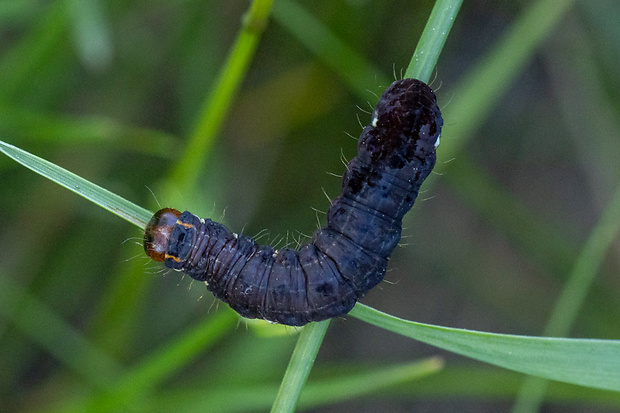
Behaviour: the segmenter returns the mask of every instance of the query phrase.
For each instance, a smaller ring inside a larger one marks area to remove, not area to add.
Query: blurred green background
[[[179,156],[241,26],[249,1],[62,1],[4,0],[0,5],[0,139],[49,160],[146,208],[157,209],[157,202],[225,222],[232,230],[262,235],[261,243],[293,244],[311,234],[339,189],[344,160],[355,157],[355,141],[378,94],[405,70],[433,5],[431,1],[326,0],[293,2],[278,0],[240,91],[209,154],[198,190],[164,199],[159,183]],[[432,79],[447,124],[434,173],[405,222],[403,246],[395,252],[386,281],[366,296],[363,303],[404,318],[446,326],[515,334],[541,335],[575,260],[620,181],[620,73],[620,4],[614,0],[569,2],[559,22],[515,71],[509,82],[485,79],[499,93],[470,129],[459,91],[476,94],[471,77],[489,66],[497,43],[536,1],[465,1]],[[0,277],[6,280],[0,293],[0,410],[5,411],[48,411],[52,410],[125,411],[104,397],[109,385],[116,400],[127,398],[134,411],[268,411],[297,337],[292,329],[277,337],[270,328],[248,326],[215,302],[204,286],[163,270],[144,256],[139,229],[7,159],[0,156]],[[345,317],[332,321],[309,383],[385,365],[404,363],[438,354],[446,359],[446,368],[436,375],[363,395],[328,404],[310,398],[301,403],[316,411],[397,412],[508,411],[524,376],[458,357]],[[570,333],[572,337],[620,338],[620,296],[618,242],[609,251]],[[169,349],[189,331],[211,319],[212,336],[193,360],[147,384],[126,378],[154,354]],[[618,411],[619,394],[553,383],[544,412]],[[327,57],[311,31],[296,30],[287,13],[310,18],[311,27],[324,29],[354,54]],[[519,54],[519,41],[506,53]],[[140,387],[128,397],[122,389]]]

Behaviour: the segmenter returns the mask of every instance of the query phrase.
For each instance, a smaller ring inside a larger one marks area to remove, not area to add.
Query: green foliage
[[[0,403],[7,411],[266,411],[293,411],[299,397],[300,409],[338,403],[377,410],[387,398],[412,410],[419,399],[476,398],[480,404],[517,401],[514,411],[534,411],[543,402],[617,408],[620,403],[619,342],[620,290],[617,263],[605,258],[618,233],[620,202],[617,98],[602,85],[619,86],[611,47],[598,47],[619,36],[612,0],[601,0],[571,9],[572,1],[538,0],[523,6],[508,2],[485,9],[465,6],[449,34],[461,2],[440,0],[432,11],[417,1],[395,7],[386,2],[295,2],[287,0],[243,2],[231,2],[224,14],[218,2],[83,2],[67,0],[34,7],[35,1],[16,1],[0,7],[4,30],[0,77],[0,132],[2,153],[140,227],[155,208],[157,201],[218,219],[224,214],[231,227],[254,234],[268,227],[273,235],[301,228],[308,234],[316,224],[308,205],[326,209],[321,187],[330,195],[338,192],[338,179],[323,178],[323,171],[341,172],[338,153],[349,160],[356,147],[341,131],[359,131],[352,107],[371,101],[411,59],[407,75],[432,80],[446,119],[435,177],[423,187],[431,201],[417,203],[407,222],[410,243],[394,256],[387,281],[364,301],[386,313],[359,304],[346,320],[318,323],[280,336],[272,326],[245,324],[233,312],[214,303],[204,288],[174,274],[153,277],[160,267],[146,262],[140,246],[140,232],[3,160],[0,280]],[[461,358],[421,358],[436,351],[408,338],[539,378],[525,381],[507,370],[485,368]],[[467,326],[467,330],[411,322],[385,313],[440,325]],[[592,337],[597,339],[540,338],[535,335]],[[547,383],[542,378],[591,387]]]

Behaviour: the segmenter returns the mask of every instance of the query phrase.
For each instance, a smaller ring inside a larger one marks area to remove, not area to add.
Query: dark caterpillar
[[[303,245],[298,251],[257,245],[252,238],[234,233],[224,226],[208,219],[202,220],[190,213],[168,208],[157,211],[145,229],[144,245],[147,255],[157,261],[164,261],[167,267],[184,272],[197,280],[206,282],[208,289],[244,317],[257,318],[293,326],[300,326],[312,321],[319,321],[345,314],[350,311],[356,302],[383,279],[390,255],[401,238],[401,220],[413,205],[421,185],[433,169],[443,121],[434,93],[428,85],[416,79],[404,79],[393,82],[380,98],[373,112],[371,125],[364,128],[358,142],[358,154],[348,165],[343,178],[342,194],[333,201],[327,213],[327,226],[319,229],[313,234],[312,243]]]

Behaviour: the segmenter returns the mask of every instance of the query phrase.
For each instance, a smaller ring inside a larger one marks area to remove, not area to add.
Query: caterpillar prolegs
[[[144,247],[148,256],[157,261],[164,261],[167,267],[182,271],[197,280],[205,282],[210,291],[244,317],[257,318],[293,326],[300,326],[313,321],[320,321],[348,313],[359,299],[383,279],[390,255],[401,238],[402,217],[412,208],[420,187],[434,167],[443,121],[434,93],[428,85],[416,79],[404,79],[393,82],[381,96],[372,114],[371,124],[364,128],[358,142],[358,154],[349,163],[343,177],[342,192],[331,204],[327,213],[327,225],[314,232],[311,243],[303,245],[298,251],[287,248],[277,250],[270,246],[261,246],[248,236],[235,234],[221,224],[170,208],[164,208],[156,213],[145,228]]]

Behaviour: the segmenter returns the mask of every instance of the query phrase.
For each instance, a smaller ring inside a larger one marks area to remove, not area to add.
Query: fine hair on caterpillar
[[[357,154],[347,165],[342,178],[342,193],[332,201],[327,213],[327,225],[313,232],[311,242],[300,246],[298,250],[259,245],[253,238],[235,233],[217,222],[171,208],[164,208],[157,212],[147,225],[144,236],[144,248],[149,257],[205,283],[210,291],[245,318],[257,318],[293,326],[301,326],[313,321],[320,321],[348,313],[359,299],[384,279],[390,255],[401,239],[403,216],[412,208],[422,184],[434,168],[443,120],[434,93],[428,85],[416,79],[402,79],[392,83],[381,96],[371,115],[371,123],[363,129],[357,145]]]

